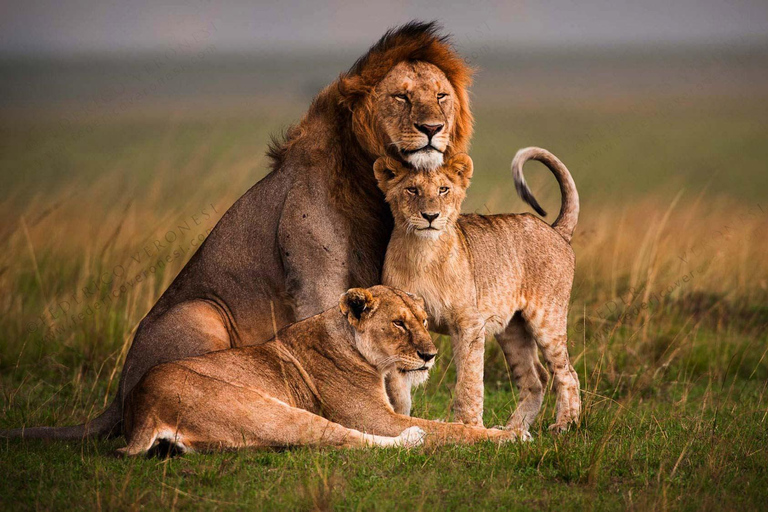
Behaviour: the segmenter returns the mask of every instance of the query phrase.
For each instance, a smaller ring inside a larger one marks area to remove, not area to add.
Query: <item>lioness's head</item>
[[[433,365],[437,350],[427,330],[427,317],[422,300],[405,292],[384,286],[376,286],[369,288],[353,288],[344,293],[340,299],[340,309],[355,330],[355,341],[357,349],[369,363],[384,373],[395,370],[403,372],[427,372]]]
[[[453,156],[441,167],[434,171],[418,172],[410,170],[393,158],[387,157],[378,158],[374,165],[374,171],[379,187],[384,193],[398,227],[418,236],[437,239],[447,226],[452,226],[459,215],[473,172],[473,162],[467,154],[461,153]]]

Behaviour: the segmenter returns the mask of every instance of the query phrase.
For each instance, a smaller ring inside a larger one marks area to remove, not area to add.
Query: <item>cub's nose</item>
[[[432,221],[439,217],[439,213],[429,213],[421,212],[421,216],[425,219],[431,224]]]
[[[417,130],[427,135],[430,139],[436,134],[441,131],[444,125],[442,124],[415,124]]]
[[[425,363],[430,361],[434,358],[436,354],[434,353],[425,353],[418,351],[417,352],[418,355]]]

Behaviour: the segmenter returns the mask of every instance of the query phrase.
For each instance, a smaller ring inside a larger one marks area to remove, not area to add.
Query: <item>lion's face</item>
[[[379,186],[384,193],[396,223],[400,227],[421,237],[437,239],[447,226],[454,224],[459,215],[473,171],[473,163],[469,156],[463,153],[455,155],[444,165],[436,170],[423,172],[411,171],[394,159],[387,157],[379,158],[374,165],[374,170]]]
[[[340,300],[341,310],[355,330],[356,347],[367,361],[384,373],[395,370],[408,373],[419,372],[426,374],[433,365],[437,350],[427,330],[427,315],[424,309],[424,303],[417,297],[396,289],[384,286],[376,286],[367,289],[353,288],[343,294]]]
[[[443,155],[448,147],[454,126],[458,99],[451,83],[439,68],[429,63],[416,61],[398,63],[374,89],[373,106],[376,112],[375,120],[379,132],[385,135],[390,146],[398,153],[399,157],[408,162],[417,169],[432,170],[443,164]]]

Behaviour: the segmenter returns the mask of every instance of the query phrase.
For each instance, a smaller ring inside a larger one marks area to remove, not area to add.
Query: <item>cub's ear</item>
[[[373,313],[378,305],[378,302],[367,289],[359,288],[353,288],[341,295],[339,303],[342,314],[346,316],[349,321],[353,326],[357,326],[358,322],[363,318],[368,316]]]
[[[400,162],[388,156],[384,156],[377,159],[374,164],[374,174],[380,189],[386,194],[390,188],[396,184],[401,179],[405,176],[408,171]]]
[[[445,170],[448,175],[454,177],[456,182],[463,188],[466,189],[470,185],[470,181],[473,175],[473,162],[467,153],[458,153],[451,157],[444,167]]]

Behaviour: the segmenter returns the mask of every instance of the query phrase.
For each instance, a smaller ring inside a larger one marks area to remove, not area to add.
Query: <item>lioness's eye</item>
[[[444,195],[448,193],[449,189],[449,188],[444,186],[439,188],[439,193],[440,195]]]
[[[408,98],[406,94],[394,94],[393,97],[397,100],[403,102],[407,102],[408,100]]]
[[[407,187],[406,190],[409,194],[414,195],[418,195],[418,189],[415,187]]]
[[[393,321],[393,323],[396,327],[405,330],[405,324],[401,321],[399,320]]]
[[[449,95],[446,93],[438,93],[437,95],[437,99],[440,100],[441,100],[447,97]]]

